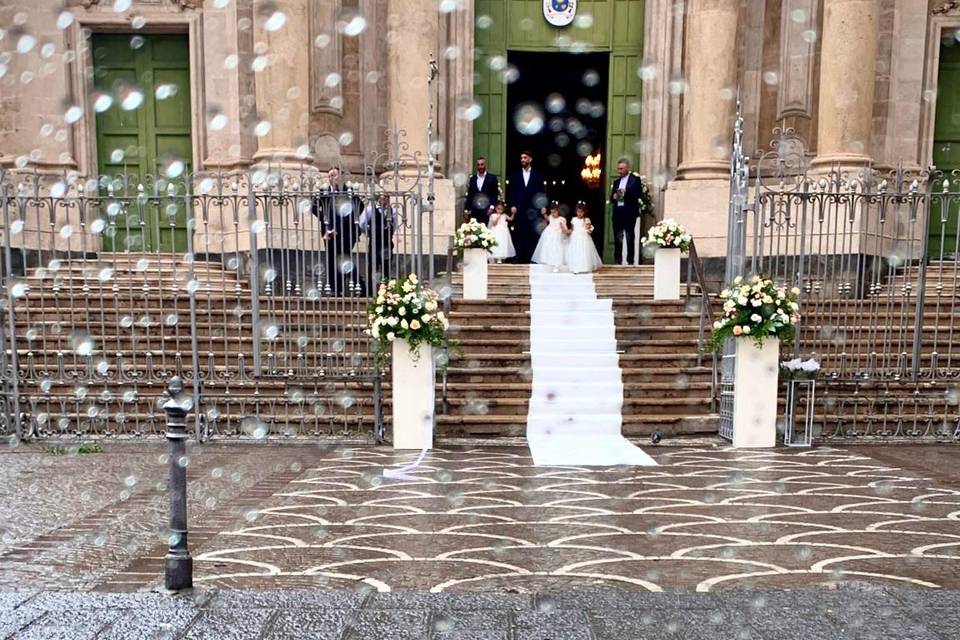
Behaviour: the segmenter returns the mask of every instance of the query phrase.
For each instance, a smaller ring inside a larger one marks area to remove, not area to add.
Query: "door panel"
[[[132,194],[142,182],[148,192],[160,191],[167,194],[167,181],[180,182],[191,172],[190,160],[192,156],[189,51],[187,37],[182,35],[98,34],[93,36],[95,85],[98,89],[112,96],[114,101],[109,109],[96,115],[98,171],[111,175],[128,174]],[[135,202],[129,202],[127,211],[112,218],[116,223],[114,237],[104,237],[104,250],[181,252],[187,249],[186,217],[180,191],[161,206],[138,210]],[[140,104],[136,105],[138,92],[142,97]]]

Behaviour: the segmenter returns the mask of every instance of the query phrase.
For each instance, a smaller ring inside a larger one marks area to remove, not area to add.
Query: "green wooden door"
[[[644,0],[579,0],[576,23],[559,29],[548,24],[542,14],[542,0],[476,0],[475,98],[482,109],[480,117],[474,121],[474,152],[488,158],[491,171],[502,175],[507,167],[506,136],[511,115],[507,113],[507,82],[504,76],[508,51],[610,51],[607,135],[602,179],[605,192],[619,157],[628,156],[636,167],[638,155],[635,148],[640,138],[640,97],[641,85],[638,70],[642,56],[644,19]],[[609,263],[613,253],[612,209],[607,205],[604,256]]]
[[[940,60],[933,154],[933,163],[939,169],[947,173],[960,168],[960,46],[943,46],[940,52]],[[939,201],[934,199],[931,207],[930,234],[930,257],[934,259],[955,254],[957,246],[957,235],[960,204],[951,199],[947,215],[943,216]]]
[[[153,194],[157,189],[166,194],[165,182],[179,183],[192,171],[191,112],[188,39],[184,35],[96,34],[93,38],[95,84],[98,90],[113,99],[111,106],[96,116],[98,172],[107,175],[127,175],[134,192],[137,184],[144,184],[146,193]],[[139,205],[134,201],[115,220],[115,234],[104,237],[104,249],[110,251],[145,251],[182,252],[187,248],[187,228],[185,210],[175,197],[163,200],[153,199]]]

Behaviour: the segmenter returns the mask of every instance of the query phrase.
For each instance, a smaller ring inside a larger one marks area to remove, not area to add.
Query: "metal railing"
[[[372,160],[362,176],[265,167],[245,173],[78,177],[0,172],[0,271],[3,277],[0,338],[4,392],[0,404],[0,434],[29,438],[106,435],[134,437],[163,434],[164,416],[158,401],[168,380],[179,375],[194,401],[193,437],[342,436],[384,439],[382,380],[366,333],[368,296],[382,279],[415,272],[428,282],[436,278],[448,253],[449,235],[433,220],[433,174],[419,158],[402,155],[400,134],[392,134],[392,152]]]
[[[954,347],[954,332],[960,330],[956,314],[960,279],[960,242],[956,224],[960,207],[960,174],[930,170],[910,175],[900,169],[886,174],[867,166],[855,171],[832,171],[808,174],[806,148],[791,129],[777,130],[770,152],[756,159],[750,184],[748,162],[736,144],[731,174],[731,205],[727,276],[760,274],[798,288],[802,314],[791,356],[816,357],[822,365],[821,390],[816,399],[816,432],[820,439],[872,436],[951,439],[960,438],[960,397],[953,390],[960,373],[960,355]],[[732,372],[725,362],[722,389],[732,388]],[[735,141],[740,138],[738,118]]]

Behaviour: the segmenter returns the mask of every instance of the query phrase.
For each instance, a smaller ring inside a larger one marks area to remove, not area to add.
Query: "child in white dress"
[[[586,217],[587,205],[581,200],[576,207],[576,216],[571,221],[571,229],[566,259],[566,263],[571,273],[587,273],[597,271],[602,265],[602,261],[597,251],[591,235],[593,228],[590,219]]]
[[[509,224],[515,216],[505,213],[503,201],[498,201],[495,207],[491,207],[489,222],[490,229],[492,234],[495,238],[497,243],[493,248],[490,254],[490,260],[501,263],[506,259],[514,258],[517,254],[512,239]]]
[[[567,236],[569,232],[565,219],[561,215],[559,205],[555,202],[551,204],[547,225],[540,237],[539,241],[532,257],[534,263],[551,266],[556,273],[565,263]]]

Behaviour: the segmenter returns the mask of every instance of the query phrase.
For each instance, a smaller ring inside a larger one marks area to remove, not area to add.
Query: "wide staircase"
[[[296,287],[264,278],[256,304],[242,263],[191,261],[180,255],[100,254],[93,258],[51,260],[10,282],[14,308],[1,310],[6,347],[12,321],[21,376],[16,388],[27,431],[43,437],[162,436],[164,388],[171,375],[182,375],[191,394],[195,373],[201,400],[190,414],[204,436],[245,438],[320,437],[372,438],[378,420],[373,359],[366,335],[366,300],[316,297],[308,286]],[[801,356],[809,356],[814,344],[825,369],[815,399],[816,433],[827,435],[937,435],[955,432],[960,424],[960,389],[953,374],[960,363],[955,264],[932,264],[927,273],[917,379],[913,379],[913,309],[918,301],[911,274],[902,273],[864,299],[806,301]],[[611,298],[624,385],[623,432],[639,438],[658,431],[668,437],[715,434],[718,429],[710,355],[700,354],[701,320],[699,290],[692,286],[689,302],[652,302],[652,267],[603,267],[594,277],[599,298]],[[438,438],[524,436],[531,390],[529,283],[527,267],[491,265],[489,300],[474,303],[461,300],[459,274],[452,274],[451,331],[459,346],[448,354],[449,368],[437,378]],[[382,418],[389,434],[390,408],[389,375],[381,385]],[[13,414],[13,379],[5,378],[3,414]],[[254,344],[260,345],[259,372],[254,363]],[[11,434],[13,426],[0,420],[0,429]]]
[[[718,417],[711,405],[711,358],[699,354],[700,307],[696,295],[693,302],[653,302],[653,267],[603,267],[594,277],[598,298],[612,298],[617,340],[624,383],[623,432],[631,436],[647,436],[657,431],[665,435],[691,435],[717,433]],[[489,279],[489,299],[478,303],[460,300],[460,275],[453,274],[454,294],[451,321],[460,352],[452,354],[446,378],[446,408],[438,417],[438,429],[445,435],[472,436],[523,436],[531,391],[529,288],[528,267],[511,265],[491,265]],[[589,395],[585,393],[581,401],[589,403]]]

